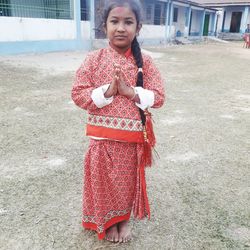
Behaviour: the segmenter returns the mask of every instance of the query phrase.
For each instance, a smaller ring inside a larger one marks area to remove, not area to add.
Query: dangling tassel
[[[135,218],[140,219],[147,217],[150,219],[150,208],[148,198],[147,196],[146,183],[144,163],[144,149],[143,149],[141,144],[138,144],[137,147],[138,164],[137,173],[136,187],[135,196],[133,207],[133,213]]]
[[[133,214],[135,218],[140,219],[147,217],[150,219],[150,208],[148,199],[147,195],[146,184],[145,174],[145,170],[142,166],[141,168],[138,168],[137,178],[137,182],[136,193],[135,201],[133,209]]]
[[[153,127],[152,119],[152,115],[149,111],[145,110],[147,111],[144,111],[144,113],[146,117],[146,126],[145,124],[146,128],[147,136],[148,141],[152,148],[153,147],[154,147],[156,143],[156,139],[154,134]]]
[[[151,166],[152,164],[152,150],[156,143],[155,135],[154,134],[152,120],[152,116],[150,112],[146,111],[144,113],[146,117],[146,122],[144,127],[143,127],[144,145],[144,162],[145,166]]]
[[[135,200],[133,209],[133,213],[135,217],[135,218],[142,219],[146,217],[150,218],[150,208],[148,200],[146,188],[145,169],[146,166],[151,166],[152,164],[152,150],[156,143],[155,135],[154,135],[151,115],[148,111],[144,111],[144,114],[146,119],[145,124],[143,127],[143,137],[144,141],[142,146],[143,148],[140,155],[138,155],[138,167],[137,180]]]

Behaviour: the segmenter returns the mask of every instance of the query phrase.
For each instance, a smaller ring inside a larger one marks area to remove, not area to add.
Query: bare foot
[[[128,224],[128,221],[123,221],[118,224],[119,237],[119,241],[120,243],[123,242],[127,242],[131,240],[132,238],[131,231]]]
[[[112,226],[106,230],[106,235],[105,239],[111,242],[118,242],[119,240],[118,228],[117,224],[116,224]]]

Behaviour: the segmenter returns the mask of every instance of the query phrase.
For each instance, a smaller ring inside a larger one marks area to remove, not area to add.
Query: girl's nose
[[[118,29],[116,30],[121,32],[125,30],[125,28],[123,24],[121,23],[120,23],[117,28]]]

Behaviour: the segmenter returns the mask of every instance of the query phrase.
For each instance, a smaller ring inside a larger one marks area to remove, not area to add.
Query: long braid
[[[132,52],[136,62],[138,69],[142,69],[143,67],[143,62],[140,45],[139,44],[136,37],[135,37],[132,43],[131,48]],[[137,79],[136,86],[143,87],[143,74],[142,70],[138,70],[137,77]],[[144,110],[139,109],[140,115],[142,120],[142,124],[145,125],[146,119],[145,115],[143,111]]]
[[[143,62],[140,46],[138,42],[136,36],[132,42],[131,49],[136,62],[136,64],[138,68],[138,69],[143,67]],[[143,87],[143,74],[140,70],[139,72],[138,70],[137,81],[136,85],[142,87]]]

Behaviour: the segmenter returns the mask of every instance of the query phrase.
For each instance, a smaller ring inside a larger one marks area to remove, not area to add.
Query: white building
[[[101,28],[101,21],[100,17],[105,0],[0,0],[0,54],[7,54],[69,50],[87,50],[91,49],[94,39],[103,38],[103,34]],[[192,1],[182,0],[141,0],[143,8],[143,28],[140,34],[140,40],[145,44],[156,44],[169,42],[177,37],[200,37],[208,35],[214,35],[216,30],[216,10],[199,4]]]
[[[203,6],[208,7],[215,8],[219,10],[220,10],[220,21],[218,25],[218,32],[233,33],[237,33],[240,35],[245,32],[245,30],[247,26],[247,24],[250,24],[250,1],[242,0],[194,0]]]

